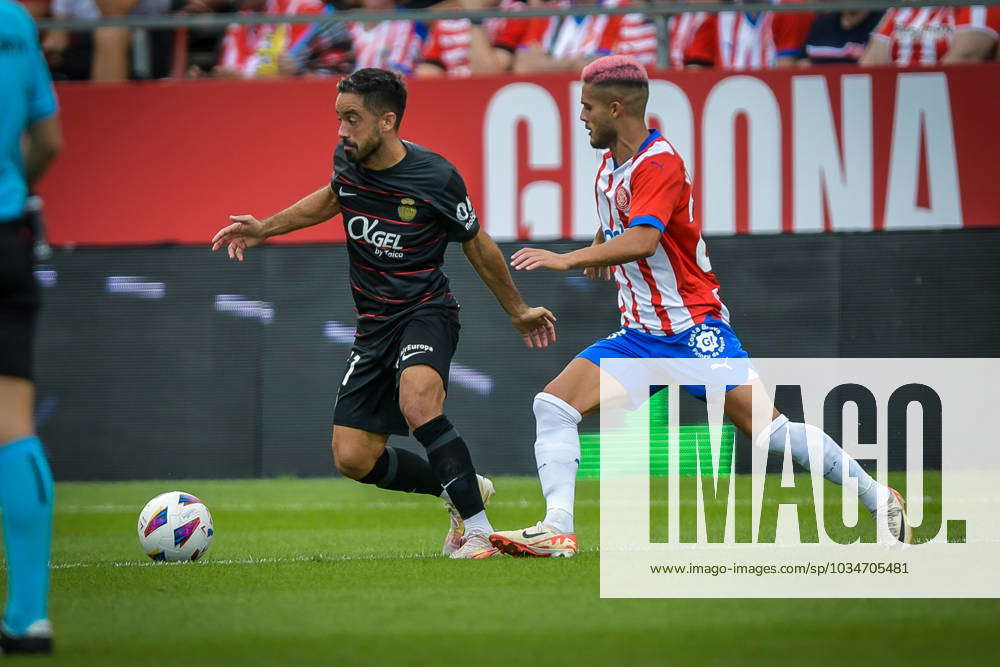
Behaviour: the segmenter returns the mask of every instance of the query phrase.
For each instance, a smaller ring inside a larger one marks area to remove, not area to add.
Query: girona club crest
[[[615,200],[616,206],[620,211],[627,212],[631,202],[629,193],[624,184],[620,184],[615,191]]]

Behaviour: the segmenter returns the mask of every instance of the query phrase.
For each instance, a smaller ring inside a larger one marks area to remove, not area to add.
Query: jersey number
[[[698,266],[703,272],[708,273],[712,271],[711,263],[708,257],[706,244],[703,238],[699,234],[699,240],[696,247],[696,262]],[[693,195],[689,199],[689,221],[693,224],[695,220],[693,213]],[[690,180],[686,174],[686,180],[690,186]]]
[[[699,240],[696,249],[696,262],[699,268],[706,273],[712,272],[712,267],[707,252],[707,247],[703,238],[699,236]]]
[[[361,358],[361,355],[355,353],[351,353],[349,360],[349,366],[344,377],[342,382],[342,386],[346,386],[349,379],[354,370],[357,363]]]

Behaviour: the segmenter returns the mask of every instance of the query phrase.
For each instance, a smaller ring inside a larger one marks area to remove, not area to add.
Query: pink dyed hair
[[[647,72],[642,64],[634,57],[623,55],[612,55],[599,58],[587,65],[582,71],[581,78],[584,83],[595,84],[606,84],[629,83],[640,84],[648,82]]]

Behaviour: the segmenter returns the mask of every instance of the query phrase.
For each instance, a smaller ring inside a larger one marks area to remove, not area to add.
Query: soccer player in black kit
[[[334,415],[332,446],[337,469],[347,477],[387,489],[444,497],[451,513],[451,526],[443,550],[454,558],[483,558],[499,554],[488,540],[493,531],[485,512],[485,503],[494,492],[490,481],[476,474],[468,448],[443,411],[450,362],[459,338],[458,304],[441,269],[448,241],[461,242],[467,258],[521,333],[528,347],[544,347],[555,340],[554,316],[546,308],[526,306],[517,291],[500,250],[480,225],[460,174],[446,159],[420,146],[400,140],[398,132],[406,104],[406,87],[397,73],[367,67],[339,81],[336,110],[340,125],[332,182],[262,222],[249,215],[230,216],[233,223],[219,231],[212,240],[212,251],[227,247],[230,258],[243,261],[245,249],[262,244],[266,238],[318,224],[342,212],[350,261],[350,283],[358,314],[357,335],[339,389]],[[407,435],[410,429],[426,450],[427,460],[408,451],[385,446],[390,434]]]

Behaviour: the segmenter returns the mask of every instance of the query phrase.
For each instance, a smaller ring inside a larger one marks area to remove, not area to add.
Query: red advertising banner
[[[651,80],[650,118],[685,158],[695,185],[695,205],[706,235],[953,228],[1000,225],[1000,194],[996,166],[1000,150],[1000,94],[1000,64],[921,70],[830,68],[737,74],[669,71]],[[269,215],[329,182],[338,124],[334,111],[335,80],[206,81],[58,86],[67,149],[41,184],[52,243],[104,245],[173,242],[204,245],[231,214]],[[578,118],[579,82],[569,74],[525,78],[495,77],[460,80],[412,80],[402,136],[448,157],[463,174],[486,229],[498,239],[590,238],[596,226],[593,191],[597,157]],[[339,241],[344,235],[340,218],[282,239],[288,242]]]

